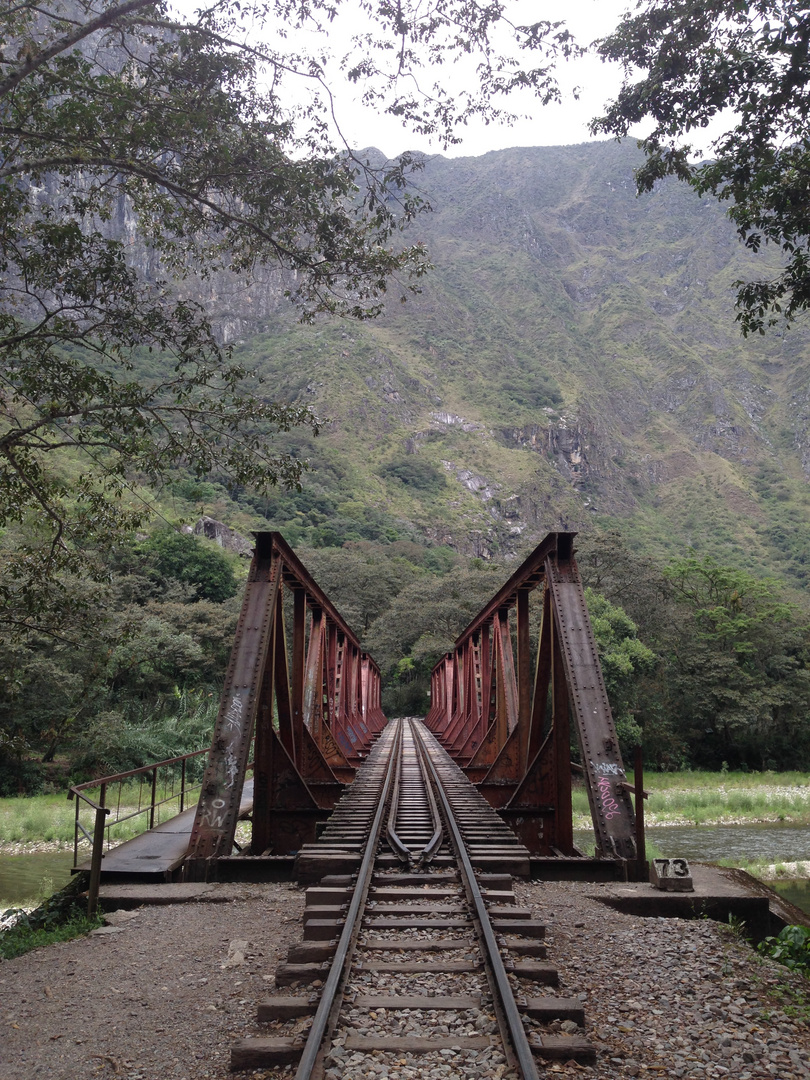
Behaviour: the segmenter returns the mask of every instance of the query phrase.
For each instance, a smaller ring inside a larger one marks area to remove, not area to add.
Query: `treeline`
[[[578,557],[610,700],[625,754],[640,741],[649,767],[664,769],[688,768],[762,770],[791,768],[810,748],[810,611],[785,595],[783,585],[719,563],[710,556],[687,555],[666,561],[639,557],[629,551],[618,534],[602,532],[578,538]],[[384,671],[384,705],[389,715],[425,713],[430,670],[477,611],[515,567],[456,558],[453,565],[425,567],[419,563],[417,545],[360,543],[337,549],[301,551],[301,555],[350,620],[362,631],[365,643]]]
[[[16,617],[24,605],[8,606],[0,626],[0,795],[35,792],[48,783],[58,786],[140,766],[152,761],[203,747],[210,738],[239,608],[240,560],[224,553],[214,544],[166,526],[146,538],[87,554],[93,575],[63,575],[53,584],[48,617],[21,622]]]
[[[37,791],[45,782],[58,783],[130,768],[204,746],[210,737],[237,618],[246,563],[203,539],[167,527],[103,554],[105,574],[59,581],[63,611],[58,630],[0,624],[0,794]],[[667,562],[635,557],[617,534],[597,533],[578,539],[578,556],[608,691],[624,752],[641,741],[649,768],[786,769],[810,749],[810,617],[805,609],[786,599],[779,584],[692,554]],[[361,540],[340,547],[298,548],[299,555],[383,669],[385,712],[391,716],[426,712],[431,669],[471,618],[502,584],[516,566],[464,559],[448,548]],[[535,634],[539,620],[539,595],[534,594]]]

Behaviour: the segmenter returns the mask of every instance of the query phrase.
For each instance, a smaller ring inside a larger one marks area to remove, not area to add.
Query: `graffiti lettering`
[[[609,775],[625,777],[626,773],[617,763],[605,762],[600,762],[596,763],[590,760],[590,766],[597,775]]]
[[[229,789],[234,787],[239,770],[239,766],[237,758],[231,746],[229,746],[226,751],[224,761],[226,780],[225,786]]]
[[[230,704],[224,718],[224,731],[231,733],[241,733],[241,727],[242,699],[235,695],[231,699]]]
[[[206,809],[202,816],[201,821],[202,826],[212,829],[219,829],[223,826],[225,815],[223,811],[226,805],[225,799],[217,798],[211,800],[210,805]]]
[[[607,821],[620,814],[620,807],[613,796],[611,785],[610,781],[605,777],[600,777],[597,785],[599,793],[603,815]]]

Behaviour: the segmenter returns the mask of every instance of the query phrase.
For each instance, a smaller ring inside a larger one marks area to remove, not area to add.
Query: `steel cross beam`
[[[573,840],[571,798],[570,730],[572,717],[580,744],[598,851],[603,857],[636,860],[634,813],[573,549],[574,533],[550,533],[456,639],[455,646],[434,669],[431,678],[431,707],[425,722],[488,800],[507,819],[532,853],[540,855],[576,855]],[[530,593],[539,588],[543,591],[536,657],[532,664]]]
[[[284,540],[277,532],[255,533],[256,544],[185,863],[187,880],[209,876],[209,861],[232,853],[242,792],[252,753],[254,778],[251,853],[287,854],[314,840],[316,822],[325,819],[386,721],[380,706],[381,681],[379,668],[363,650],[357,637]],[[291,640],[287,640],[284,593],[292,601]]]

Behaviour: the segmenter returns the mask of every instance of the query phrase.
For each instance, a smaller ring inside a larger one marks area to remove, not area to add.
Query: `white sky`
[[[461,143],[447,148],[414,134],[397,119],[371,110],[360,103],[362,87],[349,84],[337,70],[337,63],[327,66],[328,81],[341,131],[350,147],[359,149],[375,146],[390,159],[407,150],[451,156],[476,156],[495,150],[518,146],[572,145],[592,140],[587,123],[603,113],[605,104],[615,96],[622,82],[622,69],[616,64],[605,65],[593,55],[570,61],[560,61],[557,70],[563,101],[543,107],[530,95],[513,94],[508,103],[511,112],[530,116],[511,125],[470,124]],[[502,0],[509,18],[516,24],[529,24],[542,20],[563,21],[582,47],[606,35],[617,26],[623,13],[636,7],[637,0],[511,0]],[[267,44],[316,56],[329,51],[336,59],[348,50],[351,36],[364,30],[358,10],[350,0],[341,0],[327,34],[243,23],[242,31],[247,44]],[[424,85],[430,85],[438,75],[444,87],[464,86],[465,59],[424,74]],[[286,79],[282,99],[291,105],[305,103],[312,84],[305,79]],[[703,146],[696,146],[696,156],[709,156],[710,141],[728,126],[720,119],[702,132]],[[175,0],[178,9],[190,15],[201,0]],[[631,137],[641,138],[653,127],[650,123],[646,130],[631,130]],[[469,86],[470,66],[466,65]],[[689,141],[696,143],[695,132]]]
[[[515,94],[512,100],[512,112],[528,112],[532,117],[510,127],[499,125],[469,125],[463,143],[444,149],[441,145],[413,135],[394,118],[375,114],[356,102],[354,87],[333,87],[344,133],[355,148],[375,146],[390,157],[407,150],[418,150],[450,156],[476,156],[494,150],[518,146],[570,145],[592,140],[587,124],[593,117],[600,115],[607,100],[613,97],[621,85],[621,70],[618,65],[606,65],[593,55],[575,61],[561,62],[557,75],[563,92],[563,101],[558,105],[541,106],[528,94],[522,100]],[[528,0],[523,12],[526,22],[542,19],[563,20],[579,42],[584,45],[608,33],[618,24],[621,14],[631,6],[629,0],[568,0],[564,4],[547,0]],[[449,69],[444,76],[452,84],[453,72]],[[580,88],[578,101],[574,96],[574,88]]]

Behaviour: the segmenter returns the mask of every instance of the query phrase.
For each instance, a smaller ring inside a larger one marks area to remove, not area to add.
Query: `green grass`
[[[100,917],[89,918],[78,909],[74,909],[74,913],[63,922],[56,926],[32,926],[26,921],[16,924],[9,929],[0,932],[0,958],[7,960],[20,956],[34,949],[48,945],[67,941],[86,934],[101,925]]]
[[[717,773],[689,771],[683,772],[645,774],[644,785],[650,796],[645,805],[645,818],[648,825],[679,824],[742,823],[764,821],[784,821],[797,824],[810,822],[810,774],[797,772],[781,773],[743,773],[739,772]],[[573,796],[575,827],[591,822],[587,796],[583,787],[576,787]]]
[[[765,786],[790,787],[810,787],[810,772],[791,771],[787,772],[746,772],[732,771],[723,773],[697,770],[662,772],[646,771],[644,777],[645,790],[661,792],[673,789],[680,790],[698,789],[723,787],[728,790],[755,789]]]
[[[36,948],[69,940],[86,934],[102,924],[101,916],[88,917],[78,894],[87,887],[87,875],[77,874],[66,887],[43,901],[38,907],[28,913],[15,908],[0,913],[4,915],[17,914],[17,920],[13,926],[0,931],[0,959],[7,960],[20,956]]]
[[[0,844],[74,843],[75,802],[68,800],[65,792],[28,797],[0,798]],[[149,799],[149,790],[139,791],[140,784],[123,785],[120,802],[112,790],[108,792],[108,804],[112,809],[109,819],[112,823],[120,816],[126,816],[138,810],[139,800]],[[112,842],[120,842],[139,834],[149,827],[148,813],[142,813],[118,824],[111,824],[107,834]],[[179,800],[173,800],[160,807],[158,820],[164,821],[178,812]],[[83,803],[80,819],[85,828],[92,833],[94,814],[92,808]],[[197,792],[187,793],[186,806],[195,804]],[[86,794],[97,801],[99,793],[97,789],[89,789]],[[169,798],[170,790],[158,791],[158,799]]]

